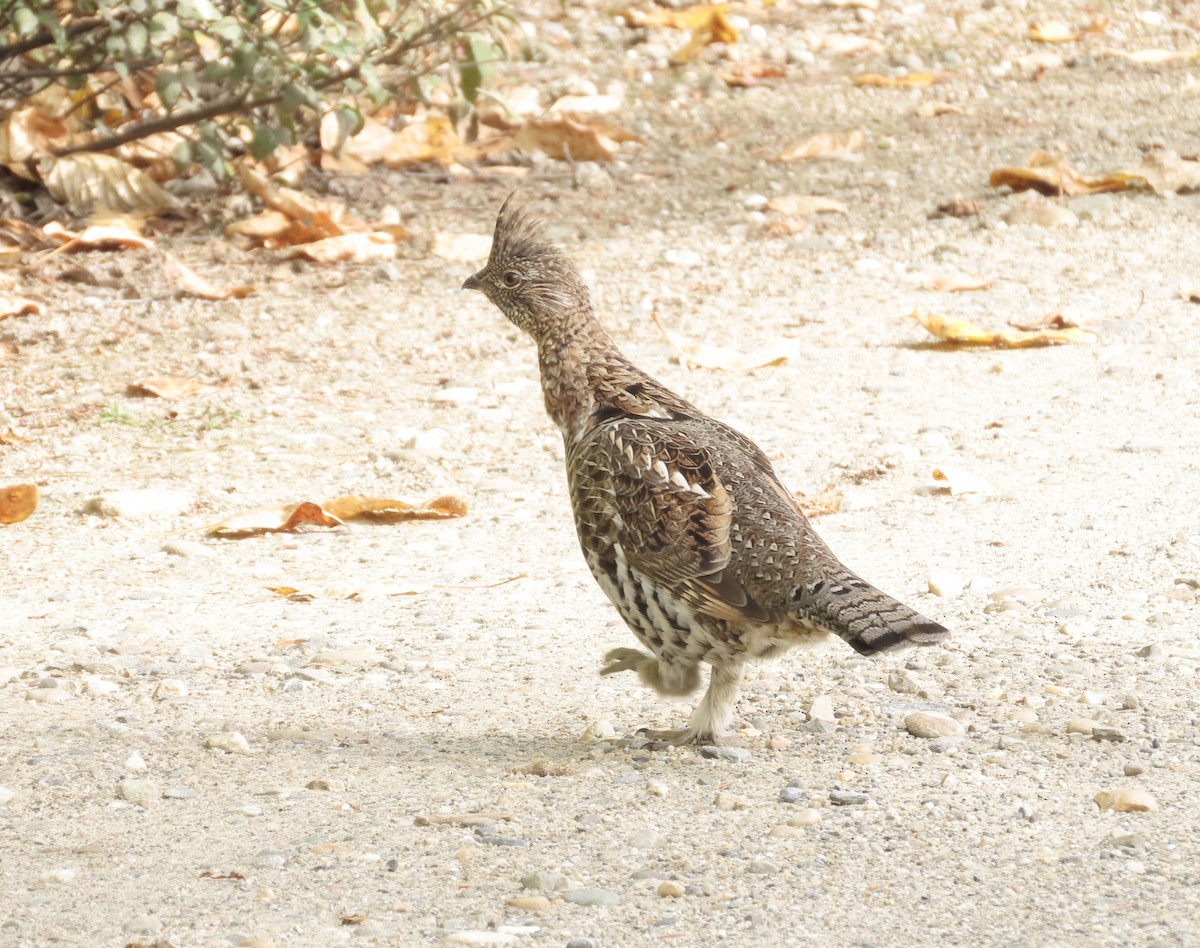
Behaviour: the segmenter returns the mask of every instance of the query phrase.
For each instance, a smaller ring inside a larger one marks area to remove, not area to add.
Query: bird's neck
[[[590,314],[549,339],[540,340],[538,346],[541,380],[547,413],[560,429],[568,443],[573,443],[585,429],[599,405],[598,400],[611,385],[607,384],[614,376],[638,371],[619,351],[613,341]]]

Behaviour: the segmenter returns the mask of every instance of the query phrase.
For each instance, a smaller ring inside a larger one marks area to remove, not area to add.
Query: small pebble
[[[1074,718],[1068,721],[1066,725],[1066,734],[1079,734],[1091,736],[1099,723],[1090,719]]]
[[[214,734],[205,739],[204,744],[206,748],[224,751],[228,753],[250,754],[250,746],[245,737],[240,732],[232,731]]]
[[[118,783],[117,791],[120,798],[131,802],[146,803],[157,799],[160,795],[155,782],[147,778],[126,777]]]
[[[657,896],[665,898],[678,898],[684,896],[686,892],[685,886],[673,880],[668,880],[660,883],[657,889]]]
[[[779,798],[779,802],[792,804],[795,803],[805,802],[810,798],[810,793],[807,789],[789,786],[780,791]]]
[[[0,784],[0,806],[8,803],[14,799],[16,795],[12,790]]]
[[[925,712],[912,712],[904,717],[904,725],[907,731],[915,737],[929,739],[941,737],[960,736],[964,734],[964,729],[961,723],[944,715]]]
[[[597,888],[583,888],[562,893],[562,898],[566,901],[576,905],[589,906],[612,906],[621,903],[621,896],[611,891]]]
[[[584,741],[605,740],[615,737],[615,729],[611,722],[605,719],[600,719],[590,723],[581,736],[579,740]]]
[[[126,770],[139,772],[147,770],[147,765],[141,754],[135,751],[126,758],[123,765]]]
[[[1132,762],[1124,765],[1123,770],[1124,776],[1140,776],[1146,772],[1146,768],[1141,764]]]
[[[1117,812],[1149,812],[1158,810],[1158,805],[1153,795],[1149,791],[1134,787],[1098,792],[1093,799],[1101,811],[1110,810]]]
[[[836,790],[832,790],[829,795],[830,803],[836,806],[849,806],[862,805],[868,802],[869,796],[865,793],[856,791]]]
[[[954,598],[961,594],[965,587],[965,579],[958,573],[952,570],[944,569],[936,569],[930,571],[927,576],[927,588],[930,593],[937,596],[947,598]]]
[[[722,790],[717,793],[714,799],[714,805],[718,810],[731,811],[744,810],[748,808],[748,803],[744,798],[728,791]]]
[[[753,858],[747,866],[747,872],[758,874],[773,874],[779,872],[779,867],[774,863],[764,859],[758,858]]]
[[[152,693],[153,700],[160,701],[185,697],[189,694],[187,683],[178,678],[165,678],[157,683]]]
[[[560,873],[541,871],[535,871],[521,875],[520,882],[523,888],[536,891],[549,892],[564,889],[567,883],[565,877]]]
[[[785,824],[773,826],[768,835],[773,838],[794,838],[806,835],[806,830],[802,827]]]
[[[832,697],[828,695],[823,695],[814,699],[810,706],[808,714],[811,719],[829,722],[833,722],[835,718],[833,706]]]
[[[737,763],[747,763],[751,758],[751,752],[744,748],[728,746],[705,745],[698,748],[699,755],[704,758],[720,760]]]
[[[1099,724],[1093,728],[1092,737],[1097,740],[1101,740],[1113,742],[1125,742],[1127,738],[1123,731],[1118,728],[1107,725]]]
[[[787,820],[787,825],[794,827],[805,827],[819,824],[821,820],[821,816],[820,811],[814,808],[804,808],[799,810]]]
[[[306,789],[317,791],[338,792],[345,790],[345,785],[344,781],[338,778],[318,778],[310,781],[306,785]]]
[[[766,747],[771,750],[785,750],[791,747],[793,743],[791,739],[781,735],[773,735],[767,739]]]
[[[43,871],[39,875],[39,880],[44,883],[59,884],[67,884],[75,880],[78,874],[78,870],[74,868],[60,868]]]
[[[169,517],[181,515],[193,505],[194,497],[191,491],[156,488],[110,491],[91,500],[84,506],[84,512],[114,519],[128,520],[155,517]]]

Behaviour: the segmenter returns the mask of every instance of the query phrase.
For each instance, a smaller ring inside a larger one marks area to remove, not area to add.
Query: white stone
[[[914,712],[907,715],[904,720],[905,729],[914,736],[927,739],[963,735],[965,731],[961,723],[945,715],[923,712]]]
[[[123,765],[126,770],[138,772],[144,771],[148,769],[147,764],[139,752],[135,751],[126,758]]]
[[[965,579],[958,573],[949,569],[934,569],[927,574],[927,588],[930,593],[937,596],[947,598],[954,598],[961,594],[965,587]]]
[[[232,753],[246,754],[250,753],[249,743],[243,735],[235,731],[214,734],[205,739],[204,746],[210,749],[214,749]]]
[[[834,723],[835,719],[832,697],[828,695],[821,695],[814,699],[811,704],[809,710],[809,718],[817,720],[821,720]]]
[[[1149,812],[1159,810],[1158,805],[1154,797],[1149,791],[1135,787],[1129,787],[1098,792],[1094,797],[1094,801],[1102,811],[1109,810],[1116,812]]]

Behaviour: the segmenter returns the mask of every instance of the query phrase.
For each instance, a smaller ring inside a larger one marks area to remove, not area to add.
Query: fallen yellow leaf
[[[962,346],[1012,348],[1026,348],[1077,342],[1090,342],[1094,340],[1094,335],[1076,327],[1060,329],[1047,328],[1030,331],[1015,329],[993,331],[987,330],[967,321],[943,317],[932,313],[918,310],[909,315],[939,340],[955,345]]]
[[[33,484],[19,484],[0,488],[0,524],[8,525],[23,521],[29,517],[36,508],[39,500],[39,492],[37,486]]]
[[[395,258],[397,253],[397,237],[387,230],[344,234],[290,247],[285,256],[289,258],[304,258],[320,264],[327,264],[339,262],[354,262],[358,263]]]
[[[774,160],[778,162],[791,162],[813,160],[837,160],[859,162],[863,160],[861,152],[865,149],[866,139],[864,133],[856,129],[841,133],[818,133],[783,151]]]
[[[343,521],[362,519],[378,522],[389,523],[417,520],[458,518],[467,515],[467,504],[463,499],[450,495],[438,497],[422,505],[415,505],[399,500],[348,495],[324,502],[321,507],[333,516]]]
[[[855,85],[864,87],[887,88],[901,88],[905,89],[925,87],[945,82],[950,79],[950,74],[943,72],[936,73],[928,72],[912,72],[901,76],[889,76],[877,74],[863,74],[855,77]]]
[[[163,270],[169,286],[181,295],[188,295],[202,299],[216,301],[231,299],[240,299],[257,292],[257,286],[239,285],[223,288],[218,288],[201,277],[193,270],[170,253],[163,253]]]
[[[1004,167],[992,171],[989,177],[989,185],[993,187],[1008,186],[1015,192],[1031,189],[1048,196],[1063,194],[1070,196],[1122,191],[1138,185],[1140,181],[1138,174],[1116,173],[1093,177],[1083,175],[1071,166],[1065,158],[1038,151],[1030,156],[1027,167]]]

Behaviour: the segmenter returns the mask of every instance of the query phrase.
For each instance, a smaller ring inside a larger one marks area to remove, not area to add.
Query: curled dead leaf
[[[0,320],[28,315],[40,315],[44,312],[40,303],[26,296],[4,292],[0,292]]]
[[[595,118],[575,115],[555,114],[525,122],[508,135],[489,141],[485,150],[490,153],[503,150],[518,149],[541,151],[549,157],[558,160],[581,161],[609,161],[615,158],[623,142],[640,142],[637,136]]]
[[[1051,155],[1043,151],[1036,151],[1030,157],[1025,167],[1003,167],[992,171],[989,177],[989,185],[993,187],[1008,186],[1015,192],[1031,189],[1048,196],[1064,194],[1070,196],[1122,191],[1138,185],[1138,174],[1119,173],[1096,176],[1084,175],[1071,166],[1064,157]]]
[[[786,149],[773,160],[780,162],[792,162],[814,160],[838,160],[856,162],[864,160],[861,152],[865,149],[866,141],[865,134],[861,130],[856,129],[839,133],[818,133]]]
[[[318,504],[311,502],[296,504],[274,505],[255,508],[206,527],[208,535],[232,539],[249,537],[269,533],[290,532],[302,525],[313,525],[325,527],[342,526],[342,522],[326,513]]]
[[[206,393],[215,390],[215,386],[193,379],[174,377],[157,377],[130,384],[126,389],[130,395],[152,396],[167,399],[173,399]]]
[[[0,488],[0,524],[10,525],[23,521],[29,517],[37,507],[39,500],[39,492],[36,484],[18,484]]]
[[[60,245],[53,252],[107,251],[118,251],[130,249],[149,249],[155,243],[141,234],[144,221],[128,216],[109,218],[102,223],[92,224],[79,233],[72,232],[59,222],[51,221],[41,229],[46,241]]]
[[[306,229],[322,237],[334,237],[344,233],[343,229],[333,218],[329,210],[314,198],[291,188],[274,186],[267,177],[256,170],[247,162],[238,163],[238,173],[244,187],[268,207],[299,223]]]
[[[441,496],[420,505],[398,500],[349,495],[329,500],[322,504],[323,509],[341,521],[366,520],[383,523],[394,523],[412,520],[445,519],[464,517],[468,511],[466,501],[456,496]]]
[[[993,331],[984,329],[968,321],[944,317],[933,313],[917,310],[909,315],[938,339],[951,345],[971,347],[1028,348],[1067,343],[1090,342],[1094,340],[1094,335],[1077,327],[1060,329],[1044,328],[1031,331],[1012,329]]]
[[[230,299],[241,299],[258,291],[257,287],[246,285],[239,285],[223,288],[219,288],[210,283],[173,255],[164,251],[162,263],[164,274],[168,284],[178,295],[185,295],[207,300],[218,301]]]
[[[68,205],[73,213],[84,215],[101,212],[120,214],[130,213],[151,214],[180,208],[179,201],[143,171],[112,155],[93,153],[81,153],[62,157],[43,159],[38,165],[44,169],[43,183],[55,199]]]

